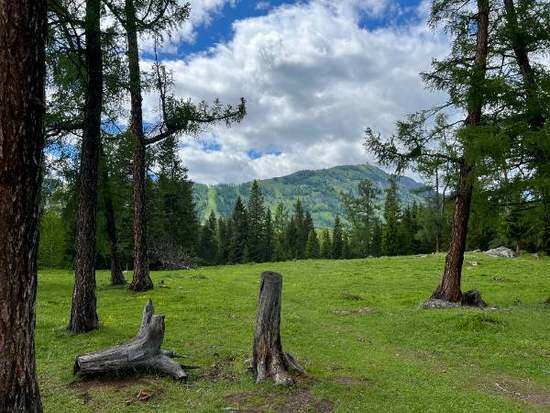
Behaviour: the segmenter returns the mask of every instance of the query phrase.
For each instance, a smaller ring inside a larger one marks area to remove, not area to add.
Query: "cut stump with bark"
[[[177,354],[160,348],[164,338],[165,324],[163,315],[154,315],[154,308],[151,300],[144,306],[142,322],[136,337],[129,342],[104,350],[77,356],[74,367],[74,373],[88,376],[119,372],[134,372],[140,370],[150,370],[169,375],[178,380],[185,380],[187,375],[182,366],[171,358]]]
[[[304,370],[290,354],[283,352],[280,334],[281,302],[282,292],[282,276],[274,272],[262,272],[254,334],[252,368],[256,382],[259,383],[269,378],[273,379],[275,383],[289,386],[294,384],[294,380],[288,370],[292,369],[304,374]]]

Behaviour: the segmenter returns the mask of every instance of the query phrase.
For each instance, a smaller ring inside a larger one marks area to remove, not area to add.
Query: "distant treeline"
[[[166,140],[160,144],[156,156],[148,160],[150,173],[147,187],[149,260],[153,268],[171,268],[189,265],[208,265],[276,261],[313,258],[360,258],[372,256],[428,253],[447,249],[450,230],[452,196],[444,196],[436,191],[426,191],[425,202],[408,204],[400,202],[396,183],[393,179],[384,198],[369,180],[361,182],[356,191],[339,194],[344,215],[336,217],[333,228],[315,228],[310,212],[304,209],[299,198],[290,211],[281,203],[271,210],[265,206],[261,188],[258,182],[254,183],[248,199],[237,198],[230,217],[210,215],[206,222],[200,224],[193,200],[193,185],[177,156],[175,140]],[[123,139],[107,143],[105,150],[106,161],[101,165],[103,178],[107,172],[108,182],[100,182],[97,235],[97,268],[110,268],[110,255],[106,199],[112,203],[116,220],[120,258],[124,269],[132,269],[132,201],[130,146]],[[44,206],[42,216],[39,262],[42,267],[71,268],[74,257],[74,238],[76,223],[76,175],[69,156],[55,178],[51,176],[44,183]],[[473,209],[467,248],[481,249],[502,245],[536,251],[542,243],[537,214],[521,207],[494,208],[481,192]]]

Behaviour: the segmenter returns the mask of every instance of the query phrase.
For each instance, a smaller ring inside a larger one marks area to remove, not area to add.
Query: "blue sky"
[[[298,1],[280,0],[262,1],[240,0],[191,0],[192,7],[190,21],[176,33],[172,42],[164,47],[160,59],[174,74],[176,96],[209,101],[218,98],[225,103],[237,103],[241,96],[246,98],[248,113],[242,123],[231,128],[217,126],[198,137],[183,137],[180,154],[195,181],[207,183],[237,182],[283,175],[303,169],[315,169],[374,161],[362,146],[362,133],[369,125],[386,134],[392,133],[394,122],[406,114],[441,102],[442,96],[426,91],[417,73],[428,69],[432,58],[440,55],[446,50],[446,41],[441,35],[432,33],[426,27],[426,7],[416,0],[307,0]],[[145,96],[145,115],[154,121],[156,97]],[[151,51],[145,43],[142,67],[148,69]]]

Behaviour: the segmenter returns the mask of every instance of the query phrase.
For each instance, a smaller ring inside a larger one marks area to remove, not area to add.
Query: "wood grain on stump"
[[[137,335],[134,339],[126,343],[108,349],[79,356],[75,359],[74,374],[91,375],[113,372],[144,370],[150,370],[169,375],[178,380],[186,379],[187,375],[181,365],[173,360],[175,353],[161,349],[164,336],[165,327],[163,315],[154,315],[154,308],[151,300],[144,306],[142,322]]]
[[[291,355],[283,352],[280,334],[281,302],[282,292],[282,275],[272,272],[263,272],[261,276],[260,290],[258,301],[254,335],[252,368],[257,384],[269,378],[273,379],[276,384],[289,385],[295,384],[289,372],[290,368],[305,373],[303,369]]]

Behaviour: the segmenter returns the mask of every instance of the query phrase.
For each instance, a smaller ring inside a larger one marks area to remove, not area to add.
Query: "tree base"
[[[131,341],[102,351],[90,353],[76,357],[74,367],[74,374],[87,375],[99,375],[112,372],[133,372],[141,370],[150,370],[169,375],[178,380],[184,380],[188,377],[181,365],[173,360],[175,353],[160,348],[164,338],[164,315],[153,315],[154,309],[150,299],[144,308],[142,322],[137,336]]]
[[[483,308],[487,307],[487,303],[482,299],[479,291],[475,290],[471,290],[461,295],[461,300],[458,302],[451,301],[443,298],[438,298],[435,293],[432,297],[422,304],[422,308],[429,309],[453,308],[464,307],[470,307]]]
[[[138,274],[134,274],[134,277],[130,285],[129,284],[129,289],[135,292],[143,292],[148,291],[154,288],[154,286],[149,274],[141,275],[141,276]]]

